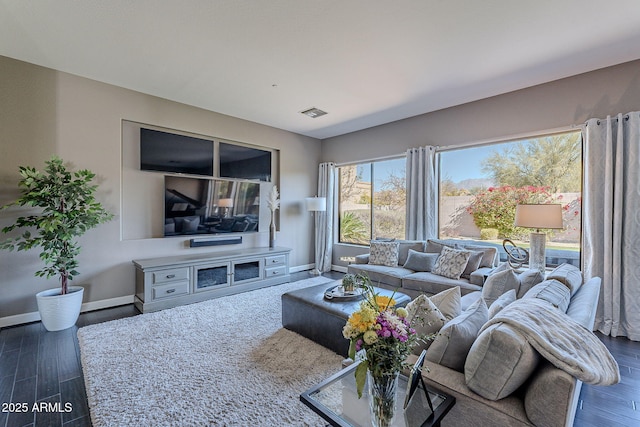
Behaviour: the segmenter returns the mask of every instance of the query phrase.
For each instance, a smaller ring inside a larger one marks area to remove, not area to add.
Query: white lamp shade
[[[516,206],[516,211],[514,224],[516,227],[520,227],[538,229],[562,229],[563,227],[562,208],[560,204],[524,204]]]
[[[308,197],[307,199],[306,197],[306,202],[307,210],[310,211],[326,211],[326,198],[324,197]]]
[[[218,204],[219,207],[223,207],[227,208],[229,207],[233,207],[233,199],[229,198],[221,198],[223,199],[219,199]]]

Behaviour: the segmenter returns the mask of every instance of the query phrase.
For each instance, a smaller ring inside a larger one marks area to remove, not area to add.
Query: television
[[[213,176],[214,150],[214,144],[212,140],[208,140],[149,129],[140,128],[140,170],[180,173],[198,175]]]
[[[239,145],[220,142],[219,145],[220,177],[233,178],[254,179],[269,182],[271,181],[271,166],[272,156],[270,151]]]
[[[222,234],[244,232],[258,232],[259,221],[260,184],[257,182],[165,175],[164,180],[164,236],[212,234]]]

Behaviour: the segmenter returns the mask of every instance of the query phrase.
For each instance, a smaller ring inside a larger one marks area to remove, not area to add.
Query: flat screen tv
[[[264,150],[238,145],[219,142],[219,148],[220,170],[220,177],[233,178],[255,179],[268,182],[271,182],[271,167],[272,155],[271,151]]]
[[[213,175],[214,147],[214,141],[148,129],[140,128],[140,170],[157,171],[212,176]]]
[[[225,180],[221,179],[174,176],[166,175],[164,181],[164,236],[237,233],[258,232],[259,216],[260,186],[259,182]]]

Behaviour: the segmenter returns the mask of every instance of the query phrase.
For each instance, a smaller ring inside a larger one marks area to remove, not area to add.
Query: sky
[[[494,151],[499,150],[499,146],[493,145],[491,146],[486,146],[446,151],[441,152],[440,162],[441,176],[442,179],[450,178],[452,182],[457,183],[467,179],[488,178],[481,172],[482,160],[490,156]]]

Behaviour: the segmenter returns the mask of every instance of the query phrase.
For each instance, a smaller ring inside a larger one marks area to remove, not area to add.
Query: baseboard
[[[81,312],[95,311],[96,310],[134,303],[134,298],[133,294],[128,296],[125,296],[83,303],[81,308]],[[34,322],[41,320],[38,312],[27,313],[4,317],[0,318],[0,328]]]
[[[348,272],[348,268],[345,266],[336,265],[332,265],[332,270],[334,271],[341,272],[346,274]]]
[[[315,264],[313,262],[312,264],[302,265],[298,266],[290,267],[289,272],[292,273],[300,272],[305,271],[312,270],[315,266]]]

